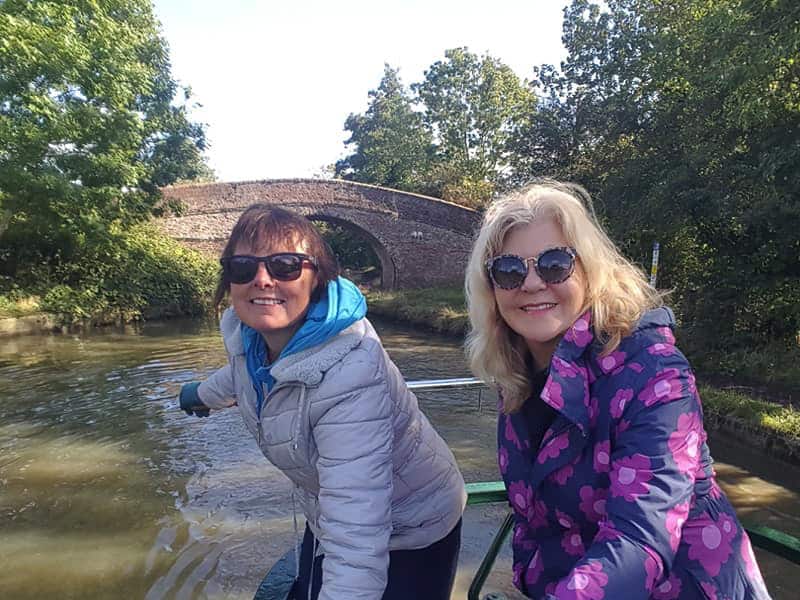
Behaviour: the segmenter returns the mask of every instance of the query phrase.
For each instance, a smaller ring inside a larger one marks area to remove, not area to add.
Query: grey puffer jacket
[[[466,501],[465,485],[452,453],[419,409],[417,400],[388,356],[371,324],[364,318],[323,343],[279,360],[270,371],[276,382],[264,400],[259,423],[256,410],[257,397],[247,371],[239,318],[229,308],[222,317],[221,327],[229,362],[198,387],[199,398],[212,409],[228,407],[237,401],[246,426],[256,438],[265,456],[295,483],[305,516],[325,555],[322,590],[318,600],[380,600],[386,585],[390,550],[423,548],[445,537],[460,520]]]

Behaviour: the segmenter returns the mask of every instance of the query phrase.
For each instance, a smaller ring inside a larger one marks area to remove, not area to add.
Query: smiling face
[[[519,288],[508,290],[494,287],[494,295],[500,315],[509,327],[524,339],[533,356],[537,370],[546,368],[561,337],[580,315],[586,298],[586,280],[581,265],[577,262],[573,273],[564,283],[548,284],[540,280],[530,260],[527,277]],[[570,246],[559,226],[552,218],[543,218],[532,223],[515,227],[506,236],[500,254],[514,254],[524,258],[536,256],[543,251],[550,248]]]
[[[305,263],[300,277],[293,281],[282,281],[272,278],[267,271],[264,264],[260,263],[256,275],[252,281],[244,284],[230,283],[230,296],[231,304],[241,321],[262,334],[268,346],[270,360],[274,361],[294,334],[302,325],[309,306],[312,293],[317,285],[317,274],[313,267]],[[304,244],[281,243],[272,245],[263,243],[254,248],[245,243],[239,243],[234,250],[234,255],[248,255],[263,256],[283,252],[307,252]]]

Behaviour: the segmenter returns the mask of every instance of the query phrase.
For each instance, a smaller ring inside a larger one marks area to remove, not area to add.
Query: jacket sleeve
[[[212,409],[222,409],[235,405],[236,401],[232,373],[232,368],[229,362],[228,364],[218,370],[201,383],[197,390],[198,396],[202,403]]]
[[[322,413],[312,429],[318,452],[319,497],[321,544],[325,559],[323,563],[323,581],[319,600],[380,600],[386,587],[389,558],[389,540],[391,532],[391,503],[393,488],[392,452],[393,448],[392,402],[390,396],[385,363],[380,358],[383,353],[375,352],[371,359],[366,352],[356,351],[330,371],[320,385],[332,387],[333,396],[325,396]]]
[[[610,485],[606,502],[606,518],[599,523],[600,529],[583,557],[546,598],[564,599],[624,598],[633,600],[650,598],[653,586],[671,568],[680,540],[682,526],[688,514],[705,435],[702,423],[702,413],[692,374],[685,359],[677,350],[669,356],[652,356],[645,350],[635,357],[635,364],[644,366],[641,376],[616,375],[620,383],[615,390],[633,394],[621,417],[622,426],[608,448],[594,448],[595,457],[599,451],[610,450],[609,470]]]

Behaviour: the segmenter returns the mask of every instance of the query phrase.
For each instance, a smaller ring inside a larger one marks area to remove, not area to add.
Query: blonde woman
[[[715,479],[693,372],[673,338],[674,317],[638,269],[624,259],[593,216],[589,195],[578,186],[543,179],[494,202],[488,209],[470,259],[466,280],[471,330],[466,347],[474,373],[497,384],[501,400],[498,428],[499,465],[515,516],[513,541],[514,583],[527,597],[554,599],[769,599],[747,536]]]

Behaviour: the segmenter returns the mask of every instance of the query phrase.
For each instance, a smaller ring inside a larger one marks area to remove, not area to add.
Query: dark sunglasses
[[[507,254],[494,257],[487,260],[486,265],[490,278],[494,286],[508,290],[520,287],[528,275],[528,262],[533,261],[535,271],[540,279],[547,284],[557,284],[566,280],[573,274],[577,253],[575,249],[570,247],[549,248],[534,257],[525,258],[515,255]]]
[[[271,278],[281,281],[292,281],[299,278],[305,263],[309,263],[314,269],[319,268],[315,257],[299,253],[277,253],[266,256],[236,255],[219,259],[225,275],[231,283],[240,284],[248,283],[254,279],[258,271],[259,263],[263,263]]]

